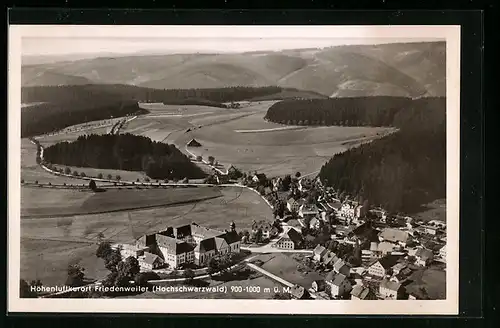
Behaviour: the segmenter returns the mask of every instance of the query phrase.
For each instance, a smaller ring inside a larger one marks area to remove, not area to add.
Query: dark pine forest
[[[301,100],[288,100],[275,104],[269,110],[265,118],[283,124],[361,126],[391,126],[399,129],[396,133],[338,154],[324,164],[319,174],[320,178],[339,191],[355,196],[361,196],[374,205],[380,205],[388,211],[410,213],[419,210],[421,205],[446,196],[446,98],[423,98],[415,100],[407,98],[383,97],[368,97],[366,98],[353,98]]]
[[[272,86],[255,88],[251,87],[234,87],[211,89],[180,89],[166,90],[145,88],[128,85],[100,85],[90,84],[87,85],[43,86],[35,87],[23,87],[21,95],[22,103],[43,103],[38,105],[22,108],[21,115],[22,137],[28,137],[56,131],[69,126],[87,122],[129,115],[146,114],[148,110],[140,109],[136,102],[162,102],[166,104],[193,105],[202,105],[216,107],[227,107],[223,102],[231,102],[266,96],[279,95],[284,89]]]
[[[44,158],[50,163],[63,165],[107,169],[116,169],[134,171],[144,171],[151,179],[173,179],[192,178],[196,179],[206,177],[205,173],[189,160],[189,158],[172,145],[153,141],[149,138],[130,134],[110,135],[100,135],[92,134],[78,137],[77,141],[69,142],[60,142],[44,149]]]

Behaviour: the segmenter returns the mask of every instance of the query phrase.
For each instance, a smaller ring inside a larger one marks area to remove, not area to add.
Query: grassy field
[[[177,226],[194,222],[209,227],[218,229],[222,231],[229,228],[229,224],[234,220],[237,231],[251,228],[252,220],[266,219],[272,221],[272,211],[259,196],[249,190],[237,188],[227,188],[220,191],[223,197],[190,204],[129,211],[113,212],[102,214],[90,214],[65,217],[50,216],[45,218],[21,219],[22,252],[21,257],[23,272],[34,274],[37,269],[45,267],[45,280],[58,281],[66,277],[64,270],[69,259],[81,257],[84,264],[90,268],[94,268],[97,264],[92,264],[95,247],[90,245],[97,242],[100,233],[106,239],[117,242],[132,242],[143,234],[157,232],[171,226]],[[194,189],[178,189],[164,190],[164,192],[172,193],[193,192]],[[41,257],[51,260],[44,264],[37,262]],[[57,197],[46,200],[52,204],[58,202]],[[31,245],[42,245],[38,247],[31,247],[36,250],[36,254],[29,251]],[[75,249],[76,255],[68,255],[68,249]],[[196,192],[201,193],[208,188],[198,188]],[[85,201],[89,204],[95,201],[89,198]],[[139,190],[137,194],[148,190]],[[98,269],[89,269],[93,271]]]
[[[237,230],[250,229],[253,219],[257,220],[261,219],[272,220],[272,214],[270,209],[259,196],[248,190],[241,190],[226,189],[221,192],[223,197],[197,202],[198,203],[135,210],[127,212],[111,212],[103,214],[93,214],[77,215],[69,217],[51,216],[52,217],[30,219],[26,218],[21,219],[21,233],[22,237],[73,240],[83,240],[95,241],[99,233],[103,234],[104,238],[116,241],[128,242],[143,234],[162,230],[169,226],[178,226],[194,222],[212,228],[223,230],[228,228],[230,223],[234,220]],[[182,189],[169,191],[180,193]],[[87,204],[94,200],[86,199]]]
[[[36,146],[27,139],[21,139],[21,179],[23,179],[27,182],[33,182],[37,181],[44,184],[51,182],[51,183],[64,184],[62,183],[72,184],[79,183],[80,185],[82,180],[72,179],[74,178],[60,177],[56,176],[49,173],[40,167],[36,162]]]
[[[99,127],[91,129],[82,130],[82,131],[69,132],[55,135],[51,136],[45,136],[38,139],[42,145],[42,146],[46,147],[56,143],[66,141],[68,142],[75,141],[79,136],[91,134],[106,134],[110,128],[110,126],[106,127]]]
[[[23,217],[32,218],[52,216],[71,216],[83,214],[101,213],[136,209],[171,205],[184,202],[201,200],[220,196],[219,192],[212,188],[178,188],[177,190],[171,189],[110,189],[103,192],[82,191],[55,189],[22,188],[21,197],[21,214]]]
[[[316,272],[309,270],[300,273],[297,269],[303,265],[295,259],[293,254],[275,253],[273,254],[265,254],[255,257],[251,262],[260,261],[264,262],[262,263],[261,268],[290,282],[296,284],[303,286],[307,288],[311,287],[312,282],[319,279],[325,279],[321,275]]]
[[[245,171],[260,171],[272,176],[276,175],[293,174],[298,171],[304,174],[318,171],[324,163],[336,153],[344,151],[349,147],[348,141],[364,138],[376,138],[378,133],[386,132],[387,128],[361,127],[306,127],[302,129],[269,131],[269,129],[283,129],[282,125],[265,121],[264,118],[266,105],[260,105],[245,107],[244,112],[230,114],[229,119],[224,119],[223,114],[216,117],[209,116],[191,121],[193,123],[199,123],[206,126],[187,133],[173,133],[170,137],[180,148],[193,137],[201,143],[203,147],[190,149],[194,153],[204,157],[213,156],[224,165],[232,164]],[[257,112],[248,116],[249,110]],[[249,130],[254,133],[240,133]],[[265,130],[259,133],[254,130]]]
[[[95,279],[102,278],[108,273],[104,266],[103,260],[95,257],[96,245],[87,243],[26,239],[21,239],[20,274],[21,278],[29,281],[35,279],[40,279],[45,286],[60,286],[64,284],[67,276],[67,268],[69,264],[78,263],[84,267],[86,277]]]
[[[432,268],[423,269],[415,271],[408,279],[413,281],[408,285],[406,287],[407,292],[416,294],[422,297],[422,292],[421,288],[425,288],[426,292],[430,299],[446,299],[446,272],[438,268],[434,268],[430,267]]]

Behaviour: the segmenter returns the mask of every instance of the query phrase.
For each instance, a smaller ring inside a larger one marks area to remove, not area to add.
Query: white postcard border
[[[9,25],[8,58],[8,266],[8,312],[143,313],[175,313],[198,314],[222,313],[235,314],[328,314],[445,315],[458,315],[459,275],[459,244],[460,114],[460,26],[443,25],[405,26],[143,26],[24,25]],[[153,29],[156,36],[169,37],[265,38],[332,38],[332,34],[341,38],[433,38],[446,40],[447,150],[447,245],[446,300],[349,301],[316,301],[312,300],[291,301],[267,300],[198,299],[19,299],[20,263],[20,158],[21,140],[20,136],[21,100],[21,37],[28,37],[142,37],[151,35]]]

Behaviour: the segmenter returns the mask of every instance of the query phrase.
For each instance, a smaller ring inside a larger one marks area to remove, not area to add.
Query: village
[[[415,220],[411,217],[390,213],[379,207],[371,206],[368,200],[351,199],[345,194],[339,195],[332,187],[325,187],[319,178],[311,179],[301,176],[299,172],[292,176],[268,178],[262,173],[243,173],[231,165],[224,175],[213,169],[213,175],[206,179],[205,183],[235,183],[252,189],[261,195],[273,210],[273,217],[268,220],[252,220],[251,229],[238,231],[233,221],[229,226],[229,230],[220,231],[200,226],[194,223],[178,227],[169,227],[164,231],[142,236],[133,244],[116,245],[124,258],[130,256],[137,258],[143,271],[168,272],[190,268],[201,273],[206,273],[211,259],[224,254],[238,254],[243,251],[258,253],[300,252],[307,255],[302,258],[304,266],[324,278],[315,280],[309,285],[294,284],[286,298],[297,299],[348,299],[359,300],[430,299],[429,290],[421,286],[417,292],[408,290],[406,286],[412,282],[412,275],[416,272],[423,272],[431,267],[435,270],[446,272],[446,223],[436,220]],[[210,164],[215,160],[211,157]]]

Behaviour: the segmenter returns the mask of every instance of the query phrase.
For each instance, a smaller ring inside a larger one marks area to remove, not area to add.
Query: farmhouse
[[[190,147],[200,147],[202,146],[199,142],[194,139],[192,139],[188,142],[187,146]]]
[[[390,273],[390,269],[397,263],[397,258],[396,256],[388,255],[373,262],[369,265],[368,269],[368,273],[371,275],[378,277],[384,277]]]
[[[295,200],[293,197],[287,200],[287,209],[291,212],[298,212],[300,208],[305,202],[305,200],[303,199]]]
[[[339,259],[333,264],[333,268],[334,272],[340,273],[346,276],[347,278],[350,274],[350,267],[344,260],[340,259]]]
[[[371,289],[365,286],[359,285],[355,285],[357,286],[354,286],[351,292],[351,300],[376,300],[376,296]]]
[[[326,251],[328,252],[323,256],[322,262],[326,267],[330,267],[334,265],[334,263],[338,261],[339,258],[336,255],[336,254],[330,251]]]
[[[313,217],[309,223],[309,228],[312,229],[320,229],[321,225],[321,221],[318,218],[314,217]]]
[[[312,287],[313,291],[318,292],[325,291],[326,285],[325,281],[323,280],[315,280],[314,282],[313,280]]]
[[[388,300],[403,299],[404,291],[404,289],[400,283],[398,283],[391,281],[387,280],[383,280],[380,284],[379,289],[379,293],[384,299]]]
[[[290,228],[273,246],[281,249],[289,249],[291,250],[300,248],[303,240],[302,235],[294,229]]]
[[[313,259],[318,262],[322,260],[323,256],[328,252],[326,248],[325,247],[318,244],[313,251]]]
[[[140,266],[143,271],[149,271],[157,269],[163,266],[164,265],[164,261],[158,256],[154,254],[145,251],[144,255],[139,257],[138,259]]]
[[[309,298],[309,294],[305,288],[299,285],[294,285],[291,289],[291,291],[290,292],[293,299],[307,299]]]
[[[346,276],[340,273],[336,273],[332,271],[326,276],[325,282],[329,286],[330,290],[330,294],[332,298],[337,298],[341,297],[351,290],[352,286]]]
[[[262,231],[262,236],[265,240],[271,238],[273,227],[271,223],[267,221],[263,220],[259,220],[261,221],[253,221],[252,226],[252,232],[256,234],[259,229]]]

